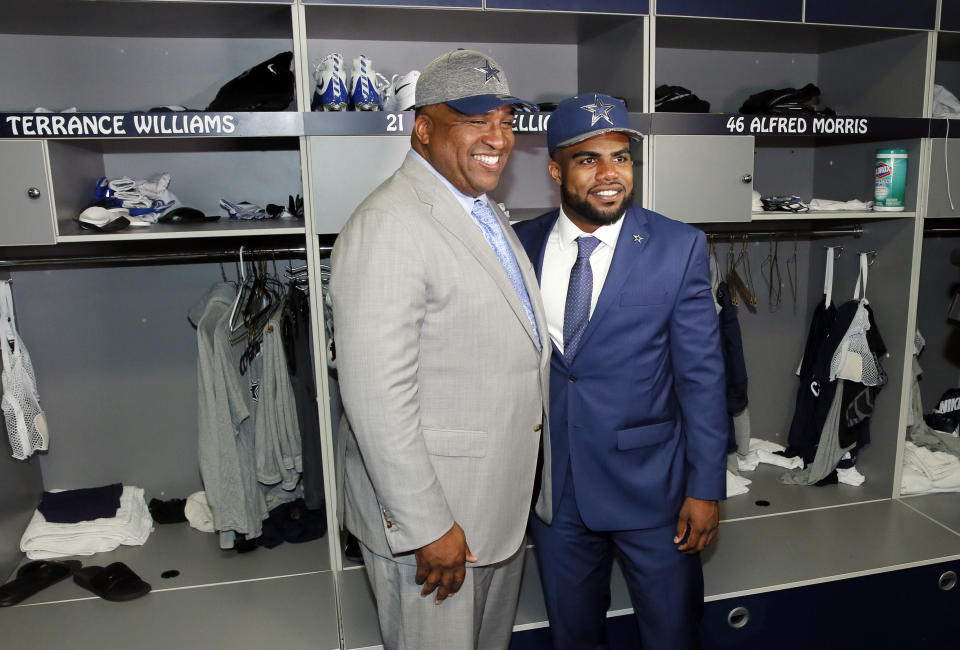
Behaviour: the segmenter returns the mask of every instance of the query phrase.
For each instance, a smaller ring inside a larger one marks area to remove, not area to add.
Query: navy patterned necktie
[[[564,356],[567,362],[571,362],[575,355],[589,320],[593,285],[593,276],[589,258],[601,241],[593,236],[582,236],[577,239],[578,247],[577,259],[571,270],[565,305],[563,329],[564,349]]]

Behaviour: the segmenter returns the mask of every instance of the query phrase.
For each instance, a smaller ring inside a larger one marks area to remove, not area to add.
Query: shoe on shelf
[[[371,60],[362,54],[358,57],[353,59],[353,67],[351,77],[351,85],[350,98],[353,109],[357,111],[377,111],[382,110],[381,96],[386,87],[390,85],[389,80],[374,71]]]
[[[416,84],[420,74],[416,69],[404,75],[395,74],[384,92],[383,103],[383,110],[391,112],[399,112],[409,110],[413,108],[415,103],[415,94]]]
[[[343,55],[339,53],[331,53],[324,57],[315,67],[314,76],[317,84],[311,105],[311,111],[347,111],[349,104],[349,97],[347,91],[343,62]]]

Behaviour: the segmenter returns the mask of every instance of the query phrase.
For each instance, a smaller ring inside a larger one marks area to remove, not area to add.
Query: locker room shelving
[[[8,209],[0,210],[0,245],[25,255],[92,243],[121,249],[155,239],[223,241],[223,247],[278,241],[306,244],[318,294],[317,264],[357,202],[396,168],[406,151],[413,116],[308,113],[315,65],[329,52],[343,51],[346,64],[363,52],[386,77],[421,67],[437,54],[461,46],[488,52],[505,67],[516,95],[547,102],[595,87],[624,98],[649,135],[636,149],[637,202],[708,230],[797,230],[799,294],[771,314],[760,270],[771,243],[761,238],[747,244],[761,303],[755,314],[741,308],[755,436],[785,440],[797,386],[793,373],[823,281],[823,245],[844,245],[834,289],[838,301],[853,291],[856,251],[878,250],[867,291],[891,355],[883,361],[891,381],[878,398],[873,442],[858,462],[868,481],[862,488],[780,486],[776,469],[757,470],[750,493],[723,503],[720,541],[704,556],[709,617],[723,614],[740,599],[960,558],[960,494],[897,498],[913,324],[944,346],[953,329],[940,318],[956,270],[944,261],[960,235],[922,238],[924,218],[952,227],[945,170],[960,170],[960,126],[953,124],[947,144],[945,120],[930,120],[932,82],[960,91],[960,30],[951,2],[923,0],[898,13],[889,0],[858,0],[842,11],[818,0],[707,2],[700,0],[659,0],[661,15],[648,15],[647,3],[575,0],[393,0],[85,2],[56,0],[18,5],[6,8],[0,32],[0,112],[32,111],[35,106],[124,113],[170,103],[202,109],[224,82],[280,51],[295,52],[296,102],[283,114],[241,114],[249,128],[233,137],[0,140],[0,183]],[[154,451],[156,465],[143,479],[159,490],[174,459],[164,458],[156,441],[137,438],[113,450],[106,444],[151,396],[128,389],[120,414],[80,406],[91,390],[81,376],[89,369],[108,386],[155,384],[169,402],[161,420],[179,421],[190,373],[182,314],[220,272],[217,264],[143,266],[13,271],[18,312],[26,322],[52,321],[24,336],[41,368],[40,391],[53,418],[63,422],[82,409],[79,430],[104,422],[85,450],[74,432],[60,433],[61,444],[41,460],[0,472],[0,483],[38,481],[41,467],[47,488],[67,477],[110,480],[112,467]],[[198,579],[161,591],[133,604],[120,628],[169,644],[235,647],[289,635],[290,647],[369,648],[379,644],[374,607],[362,570],[343,559],[336,521],[332,454],[340,409],[335,377],[317,364],[331,532],[320,543],[232,558],[160,528],[145,548],[117,552],[153,574],[166,559],[197,568]],[[152,173],[170,171],[172,189],[185,203],[218,214],[218,198],[284,203],[288,194],[304,195],[307,221],[162,227],[104,235],[78,232],[74,219],[98,175]],[[822,137],[737,133],[722,129],[751,92],[811,82],[822,88],[821,105],[871,121],[867,135]],[[871,198],[870,170],[876,148],[900,146],[910,150],[906,211],[898,213],[750,213],[749,190],[843,200]],[[77,597],[66,582],[44,596],[68,601],[21,608],[0,614],[12,637],[41,648],[69,638],[75,648],[105,646],[89,625],[117,625],[115,605]],[[496,197],[519,218],[530,218],[557,204],[558,192],[546,174],[543,134],[521,134]],[[206,609],[213,598],[225,603],[235,636],[186,636],[194,625],[172,633],[155,626]],[[684,85],[724,114],[707,116],[653,113],[653,88],[662,83]],[[530,634],[546,624],[533,547],[529,550],[515,631]],[[921,362],[931,379],[924,393],[927,409],[957,368],[929,344]],[[0,542],[14,547],[27,514],[26,495],[1,511]],[[616,569],[610,615],[629,614],[630,602]],[[805,230],[862,226],[862,236],[808,237]],[[57,356],[32,350],[50,337],[59,337]],[[177,431],[170,444],[189,455],[188,433]],[[103,331],[120,331],[118,347],[101,343]],[[794,251],[791,237],[779,242],[780,262]],[[927,30],[937,3],[944,31]],[[315,328],[318,360],[326,344],[323,328]],[[40,200],[22,199],[25,186],[42,190]],[[176,323],[149,302],[179,310]],[[748,625],[737,648],[757,641]],[[951,190],[960,209],[960,178]],[[159,352],[149,362],[138,346]],[[716,243],[721,260],[732,244]]]

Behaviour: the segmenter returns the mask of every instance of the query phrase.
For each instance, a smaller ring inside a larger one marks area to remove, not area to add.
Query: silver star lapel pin
[[[485,66],[473,68],[478,71],[485,74],[485,79],[484,83],[488,83],[491,79],[495,79],[499,82],[501,81],[499,77],[500,70],[495,68],[491,66],[489,60],[485,60]]]
[[[595,94],[594,103],[581,106],[581,109],[591,113],[591,127],[595,125],[601,119],[605,120],[612,126],[613,122],[609,115],[610,111],[614,108],[614,104],[604,104],[597,94]]]
[[[642,243],[643,239],[644,239],[641,235],[637,234],[633,235],[635,243]]]

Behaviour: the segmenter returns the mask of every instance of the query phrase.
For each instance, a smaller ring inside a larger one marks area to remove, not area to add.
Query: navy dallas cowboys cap
[[[480,115],[510,104],[519,109],[533,111],[537,109],[534,103],[512,96],[504,71],[491,57],[473,50],[458,49],[442,55],[427,65],[418,79],[415,92],[415,108],[442,103],[466,115]]]
[[[569,146],[595,136],[610,132],[621,132],[635,140],[642,140],[642,133],[630,127],[629,115],[623,101],[600,92],[584,92],[560,102],[557,107],[550,116],[547,126],[547,139],[548,149],[551,154],[558,148]]]

